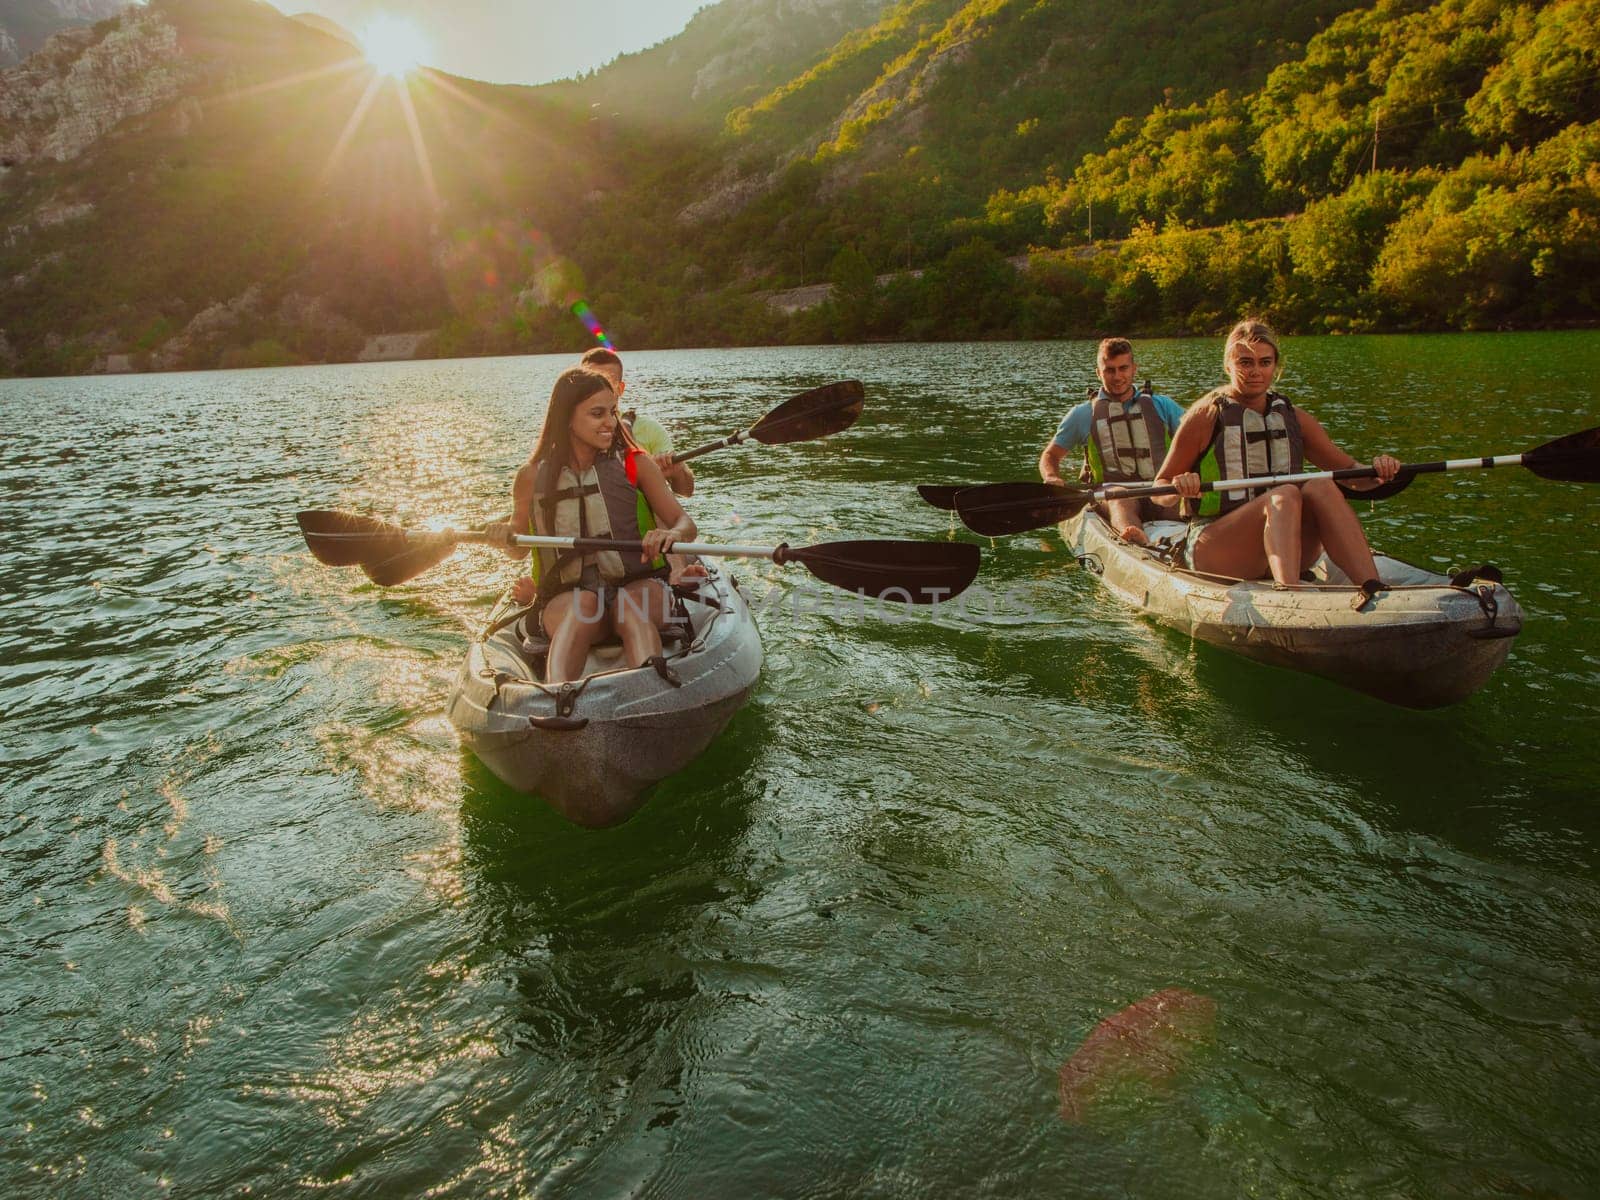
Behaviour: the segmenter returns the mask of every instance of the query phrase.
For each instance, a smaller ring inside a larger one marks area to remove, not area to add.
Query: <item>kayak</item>
[[[717,563],[706,563],[708,578],[680,591],[682,626],[664,640],[665,672],[648,665],[630,670],[622,660],[619,642],[602,643],[590,655],[584,679],[554,686],[542,683],[543,639],[531,626],[530,612],[503,595],[479,638],[470,646],[447,708],[464,744],[511,788],[540,797],[565,818],[585,827],[605,827],[626,820],[642,806],[651,785],[683,769],[708,747],[748,698],[762,667],[762,647],[755,621],[735,579]]]
[[[1384,586],[1360,611],[1352,607],[1356,586],[1323,555],[1311,569],[1315,581],[1283,588],[1268,580],[1242,581],[1199,573],[1174,565],[1158,545],[1165,538],[1176,544],[1187,528],[1181,521],[1152,521],[1143,526],[1155,548],[1133,546],[1117,537],[1092,506],[1059,526],[1071,553],[1117,597],[1154,620],[1256,661],[1317,675],[1400,706],[1423,709],[1453,705],[1478,691],[1505,659],[1523,624],[1523,612],[1492,568],[1479,568],[1477,575],[1444,576],[1382,554],[1374,554]]]

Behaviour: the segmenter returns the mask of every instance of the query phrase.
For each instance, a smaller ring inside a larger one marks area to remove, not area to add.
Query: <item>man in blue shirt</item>
[[[1055,435],[1039,457],[1039,472],[1046,483],[1061,483],[1060,462],[1070,451],[1085,448],[1085,472],[1096,484],[1149,482],[1153,480],[1164,458],[1169,441],[1182,420],[1183,410],[1167,396],[1135,392],[1137,368],[1130,342],[1122,338],[1106,338],[1099,344],[1096,367],[1101,386],[1066,414]],[[1139,545],[1148,542],[1142,528],[1145,500],[1123,499],[1108,502],[1110,526],[1125,540]]]

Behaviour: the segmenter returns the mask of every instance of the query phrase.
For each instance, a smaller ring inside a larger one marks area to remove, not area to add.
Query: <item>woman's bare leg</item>
[[[1304,502],[1306,511],[1314,521],[1318,536],[1330,559],[1357,585],[1378,577],[1377,568],[1358,516],[1332,480],[1315,480],[1304,485]]]
[[[1244,579],[1255,579],[1269,574],[1278,583],[1291,584],[1299,580],[1301,554],[1302,510],[1299,491],[1294,485],[1283,485],[1250,501],[1203,528],[1191,551],[1196,570]]]
[[[578,590],[562,593],[552,598],[544,609],[543,622],[551,643],[547,655],[545,683],[558,683],[581,678],[590,649],[610,631],[610,621],[601,608],[598,596],[593,592]]]
[[[636,580],[622,590],[613,606],[612,617],[623,644],[625,656],[630,666],[637,667],[662,652],[660,630],[670,615],[666,589],[655,579]]]

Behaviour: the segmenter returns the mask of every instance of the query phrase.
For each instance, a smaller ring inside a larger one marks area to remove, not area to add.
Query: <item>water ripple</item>
[[[1476,699],[1444,713],[1413,714],[1192,645],[1127,613],[1068,561],[1052,532],[986,545],[983,601],[905,620],[846,609],[798,567],[736,566],[762,611],[768,662],[756,695],[715,746],[618,830],[583,832],[506,789],[459,747],[442,713],[462,647],[513,568],[468,548],[408,585],[386,591],[309,559],[292,520],[300,507],[349,508],[407,522],[467,524],[500,512],[563,357],[0,384],[7,429],[0,464],[0,770],[0,922],[0,1162],[14,1194],[646,1195],[1125,1195],[1356,1194],[1582,1194],[1600,1169],[1600,896],[1593,715],[1600,660],[1588,599],[1600,585],[1583,496],[1513,471],[1433,480],[1364,515],[1374,541],[1422,563],[1498,560],[1531,617],[1508,665]],[[914,484],[1022,477],[1088,368],[1092,347],[1068,343],[629,354],[630,394],[690,446],[745,425],[781,399],[837,376],[866,379],[870,401],[858,427],[823,444],[732,450],[700,461],[694,512],[707,536],[800,544],[846,537],[966,537],[916,496]],[[1391,446],[1419,457],[1514,450],[1596,421],[1589,394],[1600,337],[1300,340],[1288,345],[1295,393],[1360,454]],[[1059,1119],[1056,1072],[1104,1019],[1142,997],[1177,986],[1216,1003],[1216,1033],[1179,1072],[1110,1088],[1082,1125]],[[1215,381],[1217,345],[1174,341],[1140,347],[1158,389],[1190,397]],[[1545,382],[1541,401],[1466,405],[1532,366]]]

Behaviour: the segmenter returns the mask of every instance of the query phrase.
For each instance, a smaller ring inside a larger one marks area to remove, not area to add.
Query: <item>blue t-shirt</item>
[[[1064,450],[1070,451],[1086,445],[1092,436],[1092,414],[1093,402],[1086,400],[1070,410],[1061,422],[1052,443]],[[1149,397],[1167,430],[1169,438],[1175,435],[1185,411],[1169,397],[1157,394]],[[1100,396],[1106,395],[1101,388]]]

